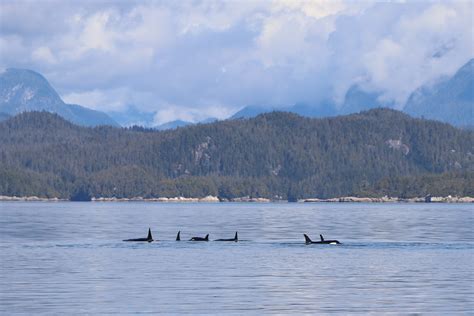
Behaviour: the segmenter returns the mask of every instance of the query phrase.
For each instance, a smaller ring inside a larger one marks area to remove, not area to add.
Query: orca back
[[[128,239],[122,241],[131,242],[147,242],[151,243],[153,240],[152,235],[150,227],[148,233],[148,234],[146,238],[142,238]]]

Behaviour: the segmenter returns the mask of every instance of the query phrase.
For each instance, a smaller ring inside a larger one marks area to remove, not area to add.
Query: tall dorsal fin
[[[238,232],[236,231],[234,239],[236,241],[238,241]]]
[[[207,234],[204,239],[207,241],[209,238],[209,234]]]
[[[306,244],[307,243],[312,243],[312,240],[307,236],[309,235],[304,234]]]
[[[153,240],[152,235],[150,227],[149,229],[147,239],[148,240]]]
[[[324,241],[324,239],[321,233],[320,235],[321,241]]]
[[[180,231],[178,231],[176,239],[176,241],[180,241],[181,240],[180,237]]]

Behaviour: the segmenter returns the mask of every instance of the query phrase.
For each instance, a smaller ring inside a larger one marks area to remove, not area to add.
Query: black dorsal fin
[[[208,233],[204,239],[207,241],[209,239],[209,235]]]
[[[180,241],[181,240],[180,237],[180,231],[178,231],[176,239],[176,241]]]
[[[148,240],[153,240],[152,235],[150,227],[149,229],[147,239]]]
[[[321,233],[320,235],[321,241],[324,241],[324,239]]]
[[[312,240],[307,236],[309,235],[304,234],[306,244],[307,243],[312,243]]]
[[[236,231],[234,239],[236,241],[238,241],[238,232]]]

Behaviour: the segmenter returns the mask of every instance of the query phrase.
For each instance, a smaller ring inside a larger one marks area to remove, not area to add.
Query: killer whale
[[[204,237],[193,237],[188,241],[209,241],[209,234],[208,234]]]
[[[230,239],[218,239],[214,241],[227,241],[234,242],[238,242],[238,233],[236,230],[234,238]]]
[[[151,230],[149,227],[148,236],[146,238],[142,238],[130,239],[123,240],[123,241],[130,242],[149,242],[149,243],[153,241]]]
[[[180,237],[180,232],[179,230],[176,237],[176,241],[180,241],[181,240]]]
[[[341,243],[337,240],[325,240],[323,236],[320,234],[321,241],[313,241],[307,236],[309,235],[303,234],[305,238],[305,243],[308,244],[339,244]]]

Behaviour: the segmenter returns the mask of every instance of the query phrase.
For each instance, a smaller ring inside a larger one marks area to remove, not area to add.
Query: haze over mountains
[[[422,117],[448,122],[456,126],[465,127],[474,127],[474,117],[473,113],[474,109],[474,59],[471,59],[468,63],[458,70],[454,76],[450,78],[444,78],[431,86],[427,85],[421,87],[412,93],[405,106],[404,111],[413,116]]]
[[[26,111],[47,111],[58,114],[71,122],[85,126],[109,125],[114,126],[136,126],[152,127],[162,130],[187,126],[195,123],[183,120],[177,120],[158,125],[154,123],[156,112],[141,111],[136,107],[130,104],[123,112],[117,111],[106,113],[89,109],[83,106],[64,103],[60,97],[43,76],[33,71],[20,69],[9,69],[0,74],[0,114],[0,120],[4,119],[9,115],[14,115]],[[474,59],[472,59],[451,77],[441,78],[435,83],[427,83],[412,93],[403,109],[407,113],[416,117],[423,117],[446,122],[459,127],[472,127],[474,120],[473,112],[474,104]],[[307,117],[326,117],[349,114],[379,107],[394,108],[394,102],[380,100],[381,93],[374,91],[366,91],[358,85],[353,85],[346,93],[343,103],[339,105],[330,100],[323,101],[318,104],[308,104],[300,103],[290,106],[253,105],[245,107],[230,117],[230,119],[249,118],[275,110],[295,113]],[[215,120],[209,117],[204,123]]]
[[[441,78],[435,83],[428,83],[419,88],[411,94],[403,108],[403,111],[415,117],[423,117],[443,121],[459,127],[474,127],[474,117],[473,113],[474,105],[474,59],[471,59],[451,77]],[[383,107],[394,108],[394,102],[386,101],[380,99],[381,93],[377,92],[367,92],[357,85],[353,85],[346,93],[343,104],[339,106],[329,100],[316,105],[305,105],[299,104],[287,107],[253,106],[249,106],[242,109],[231,117],[234,118],[248,118],[253,117],[259,114],[275,110],[286,111],[309,117],[322,117],[348,114],[379,107]]]
[[[134,126],[134,125],[139,126],[148,127],[153,126],[154,122],[154,116],[157,114],[154,112],[142,111],[133,105],[126,106],[126,110],[120,111],[111,111],[107,113],[108,115],[123,127]]]

